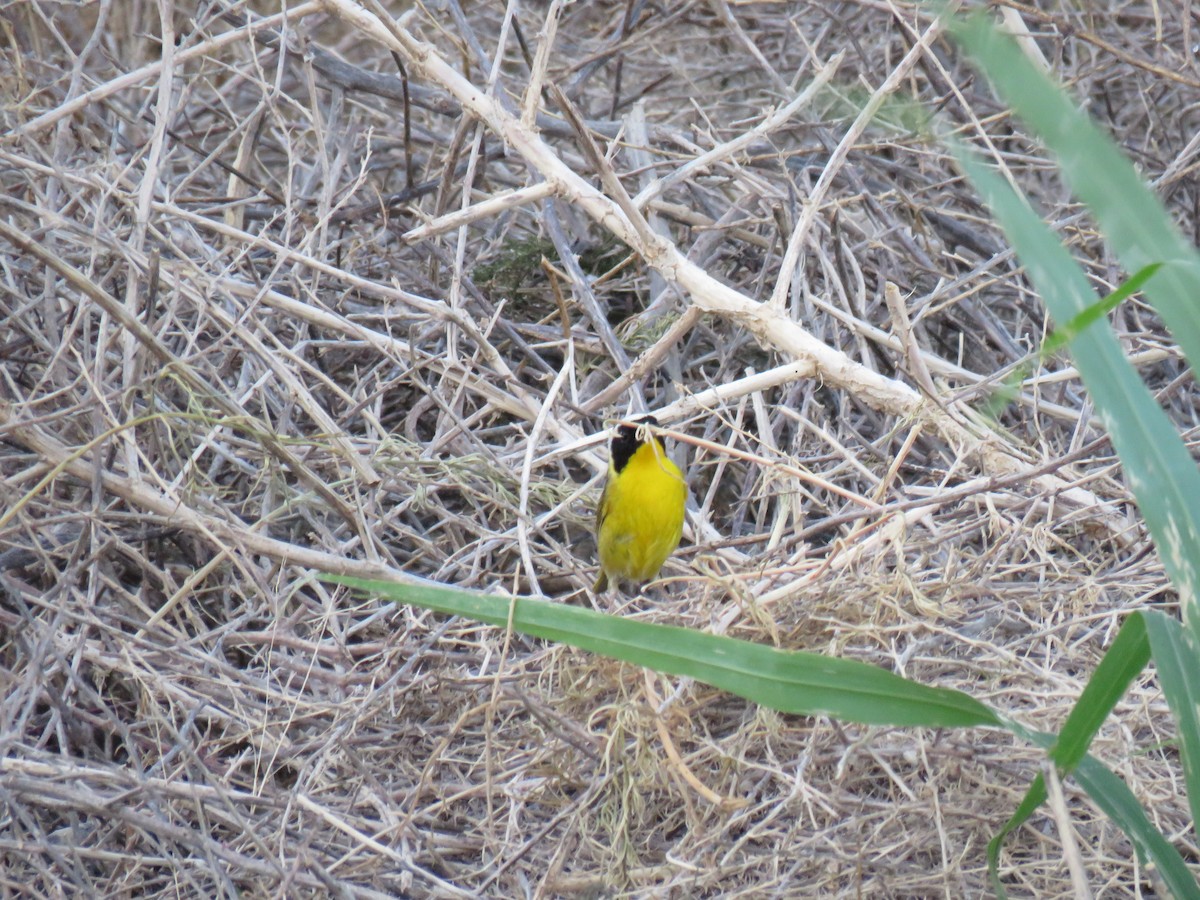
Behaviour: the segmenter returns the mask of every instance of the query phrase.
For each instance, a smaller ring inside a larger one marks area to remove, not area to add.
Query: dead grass
[[[174,12],[173,60],[161,66],[159,7],[130,0],[76,6],[36,0],[5,11],[0,268],[0,587],[0,890],[7,896],[976,896],[987,893],[985,847],[1038,769],[1039,754],[1002,733],[873,729],[779,715],[717,692],[459,620],[354,599],[313,582],[311,565],[372,563],[466,587],[534,590],[581,603],[593,569],[589,521],[603,455],[580,439],[633,405],[675,410],[674,429],[710,445],[687,448],[695,516],[668,583],[624,612],[877,663],[928,683],[961,689],[1034,727],[1059,727],[1127,609],[1175,602],[1079,382],[1063,358],[1036,372],[1004,415],[997,445],[1030,473],[995,472],[934,428],[820,369],[701,403],[688,398],[794,361],[736,317],[704,312],[564,198],[546,200],[524,160],[438,89],[409,71],[410,129],[394,58],[344,22],[301,8],[293,25],[236,32],[261,14],[225,3]],[[940,147],[897,129],[870,124],[835,171],[829,159],[853,117],[930,24],[909,4],[575,4],[563,11],[545,77],[581,110],[631,195],[710,148],[747,132],[844,50],[832,87],[770,135],[669,187],[644,212],[696,265],[755,300],[768,298],[805,201],[828,170],[784,314],[854,362],[903,386],[926,372],[945,409],[982,405],[977,383],[1012,368],[1039,343],[1049,323],[995,229]],[[1017,7],[1051,65],[1142,167],[1190,234],[1195,230],[1195,25],[1172,4],[1110,4],[1062,14]],[[950,46],[936,40],[900,87],[992,147],[1106,290],[1122,275],[1044,157]],[[1197,856],[1167,709],[1149,677],[1121,703],[1093,750],[1128,781],[1158,826],[1193,859]],[[1128,301],[1113,316],[1143,375],[1190,437],[1199,409],[1191,375],[1152,310]],[[1068,781],[1066,800],[1094,896],[1155,896],[1127,841]],[[481,86],[502,27],[502,4],[459,11],[453,0],[405,22]],[[1059,828],[1046,813],[1007,842],[1003,870],[1015,896],[1072,896]],[[546,10],[521,8],[494,93],[519,110]],[[591,179],[589,157],[551,99],[542,101],[541,135],[573,170]],[[598,409],[590,403],[644,351],[653,365],[633,389]],[[903,291],[912,338],[885,306],[886,282]],[[1091,493],[1099,507],[1044,487],[1043,473]],[[469,204],[531,190],[455,221],[469,184]],[[646,141],[606,142],[638,128],[632,104],[645,103]],[[576,278],[551,285],[542,252]]]

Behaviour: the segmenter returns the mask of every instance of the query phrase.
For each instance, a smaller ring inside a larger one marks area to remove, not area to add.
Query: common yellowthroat
[[[681,539],[687,490],[683,474],[667,455],[663,440],[652,433],[650,427],[658,424],[654,416],[644,416],[636,426],[620,425],[611,440],[608,475],[598,508],[596,531],[601,572],[593,589],[597,592],[605,590],[609,584],[630,581],[640,583],[655,577],[668,557],[677,547]]]

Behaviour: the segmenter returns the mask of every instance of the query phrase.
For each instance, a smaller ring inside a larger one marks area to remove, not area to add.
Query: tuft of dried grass
[[[741,895],[968,896],[985,892],[985,847],[1039,767],[1039,754],[1001,733],[871,729],[777,715],[713,691],[474,624],[348,598],[312,580],[312,569],[407,573],[463,586],[540,591],[581,603],[593,563],[589,533],[603,421],[638,406],[668,410],[688,445],[692,536],[648,599],[622,601],[623,612],[864,660],[975,695],[1034,727],[1058,727],[1127,609],[1174,600],[1069,361],[1047,361],[980,447],[955,438],[979,432],[984,392],[1036,348],[1049,323],[1002,240],[939,146],[879,121],[854,123],[862,104],[888,82],[955,122],[1035,197],[1103,289],[1121,275],[1041,152],[912,4],[556,4],[552,46],[543,8],[418,8],[400,21],[489,94],[583,182],[601,183],[641,253],[588,219],[590,199],[539,174],[537,162],[461,107],[448,90],[315,2],[270,15],[223,3],[189,11],[124,0],[74,7],[33,0],[7,13],[0,150],[0,485],[0,881],[6,894],[449,896]],[[1190,231],[1197,206],[1188,123],[1200,84],[1185,10],[1124,5],[1058,13],[1009,4],[1051,66],[1116,134]],[[1094,751],[1129,782],[1161,830],[1194,855],[1167,710],[1148,677],[1102,730]],[[1192,377],[1153,312],[1132,301],[1113,314],[1131,356],[1189,437],[1198,413]],[[1152,892],[1128,842],[1067,782],[1062,805],[1088,880],[1110,896]],[[1046,813],[1007,843],[1003,875],[1020,894],[1055,896],[1072,890],[1059,818]],[[780,267],[795,266],[773,320],[720,309],[651,265],[660,238],[706,276],[756,302],[777,295]],[[799,329],[831,350],[817,359],[779,345],[780,329]],[[821,76],[829,86],[767,129],[768,116]]]

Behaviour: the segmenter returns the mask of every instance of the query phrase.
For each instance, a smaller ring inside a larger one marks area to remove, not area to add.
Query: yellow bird
[[[600,565],[600,573],[593,590],[601,592],[614,582],[618,587],[621,581],[644,582],[655,577],[668,557],[677,547],[681,538],[687,492],[683,474],[667,455],[664,443],[649,427],[659,425],[653,416],[644,416],[636,426],[620,424],[611,440],[608,476],[597,511],[596,531]]]

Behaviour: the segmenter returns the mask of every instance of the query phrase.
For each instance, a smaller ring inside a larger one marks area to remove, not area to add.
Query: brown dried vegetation
[[[623,612],[876,663],[928,683],[957,687],[1038,728],[1060,725],[1127,609],[1174,600],[1084,392],[1064,356],[1035,369],[1001,418],[997,447],[1029,467],[1025,478],[994,470],[921,419],[818,368],[738,391],[750,374],[796,362],[736,317],[704,311],[561,192],[555,200],[512,146],[372,39],[312,3],[267,26],[279,7],[108,0],[83,6],[34,0],[1,11],[0,288],[0,892],[36,896],[974,896],[986,891],[984,849],[1038,769],[1040,754],[1001,733],[871,729],[779,715],[714,691],[463,621],[353,598],[314,581],[313,566],[375,564],[465,587],[539,590],[578,603],[594,571],[590,529],[603,421],[645,403],[690,438],[691,534],[659,585]],[[937,394],[923,403],[965,414],[1038,346],[1050,324],[997,230],[942,148],[881,114],[839,159],[834,151],[857,113],[932,23],[911,3],[577,3],[560,13],[538,121],[545,144],[581,177],[600,181],[552,86],[577,108],[629,194],[753,128],[844,51],[830,85],[771,133],[670,185],[642,211],[695,265],[756,301],[772,295],[790,236],[821,185],[783,315],[870,372]],[[1120,141],[1190,233],[1196,229],[1197,21],[1188,4],[1099,3],[1048,12],[1012,4],[1057,76]],[[1106,292],[1123,277],[1045,156],[944,38],[918,55],[899,88],[1009,168]],[[519,112],[544,26],[545,4],[523,5],[507,30],[503,4],[417,6],[403,22],[477,85]],[[1148,677],[1103,729],[1093,750],[1127,780],[1161,830],[1195,858],[1169,715]],[[1128,301],[1113,316],[1129,352],[1188,437],[1199,412],[1192,377],[1153,313]],[[1097,896],[1152,894],[1128,841],[1068,782],[1071,822]],[[1054,897],[1072,892],[1056,821],[1039,815],[1007,843],[1003,874],[1019,896]],[[630,392],[593,402],[644,350],[653,364]],[[1090,493],[1100,507],[1048,490],[1036,473]],[[911,332],[884,303],[887,282],[901,290]]]

